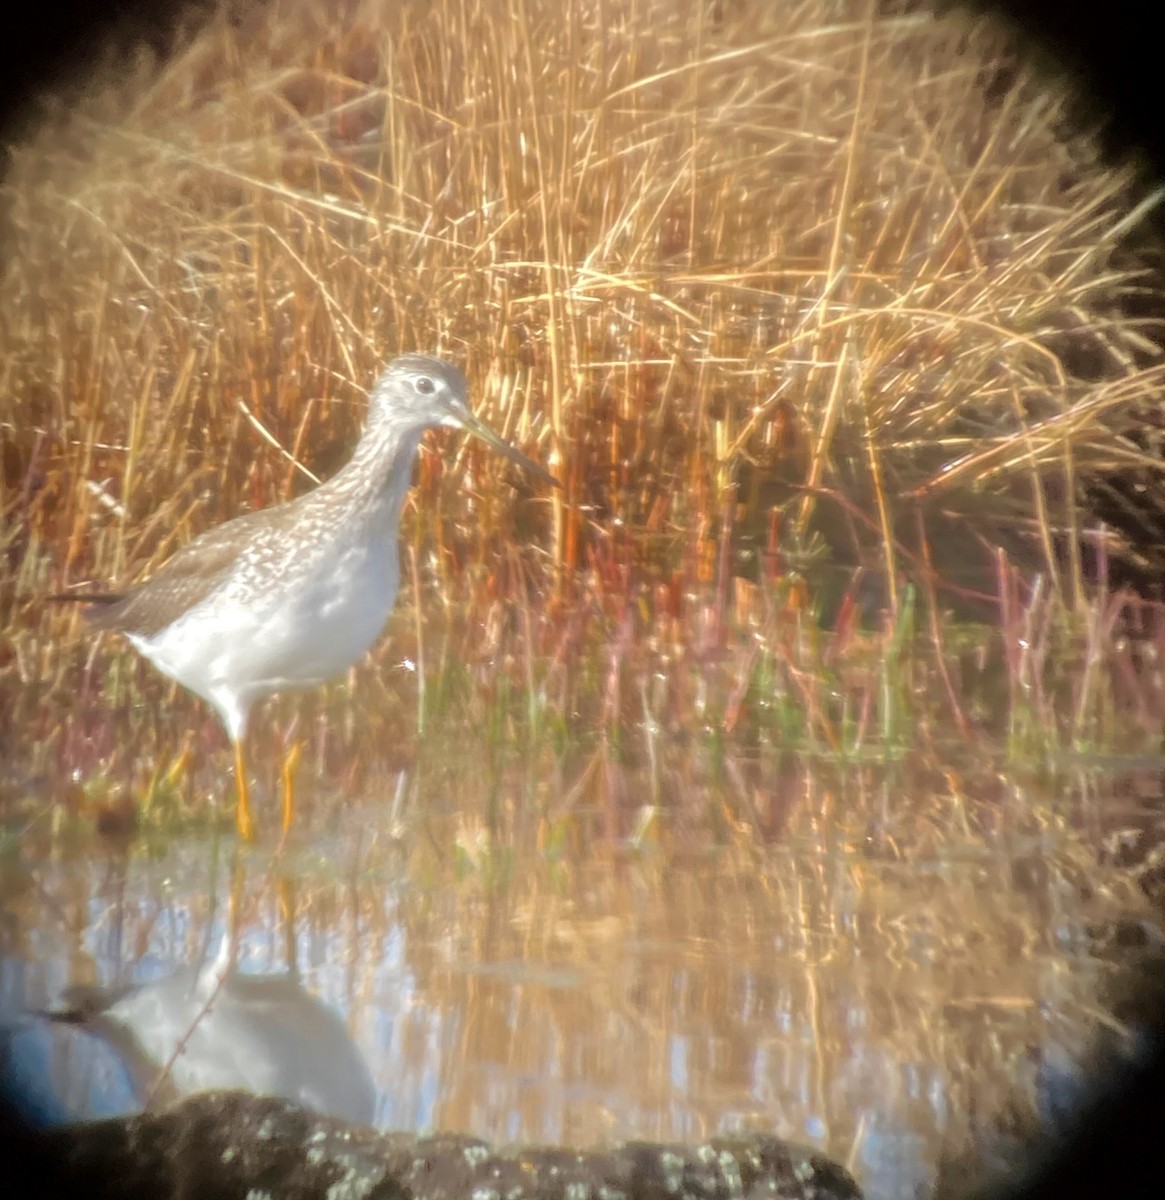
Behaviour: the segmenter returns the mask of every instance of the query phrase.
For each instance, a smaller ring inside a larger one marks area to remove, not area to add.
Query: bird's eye
[[[432,394],[435,390],[435,383],[429,376],[420,376],[415,381],[414,385],[417,392],[426,395]]]

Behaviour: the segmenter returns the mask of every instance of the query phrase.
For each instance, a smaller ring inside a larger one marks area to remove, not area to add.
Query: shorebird
[[[381,635],[399,586],[398,529],[420,440],[427,429],[443,426],[462,428],[541,480],[557,486],[552,475],[499,437],[469,409],[466,377],[454,366],[427,355],[405,354],[389,362],[371,392],[366,427],[349,462],[331,479],[294,501],[243,515],[207,531],[178,551],[151,577],[120,594],[71,594],[54,598],[89,602],[85,615],[95,628],[120,632],[163,673],[212,704],[234,745],[237,792],[236,824],[241,839],[254,838],[244,747],[249,715],[257,702],[279,691],[315,687],[349,668]],[[283,828],[286,834],[294,818],[290,771],[284,767]]]

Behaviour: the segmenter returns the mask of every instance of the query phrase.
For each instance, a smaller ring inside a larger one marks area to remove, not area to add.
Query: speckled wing
[[[148,638],[154,636],[212,593],[228,579],[256,524],[270,524],[278,509],[269,509],[241,516],[207,531],[179,550],[153,575],[121,594],[100,598],[85,610],[85,617],[96,627]]]

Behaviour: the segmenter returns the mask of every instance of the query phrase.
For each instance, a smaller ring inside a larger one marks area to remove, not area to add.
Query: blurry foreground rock
[[[196,1095],[164,1111],[46,1131],[27,1131],[0,1147],[8,1176],[22,1180],[21,1195],[85,1195],[88,1200],[164,1200],[197,1195],[202,1200],[263,1195],[288,1200],[312,1197],[413,1198],[568,1198],[572,1200],[678,1198],[786,1197],[807,1200],[861,1196],[847,1171],[815,1152],[766,1136],[717,1138],[693,1147],[632,1142],[605,1150],[585,1152],[546,1148],[496,1150],[468,1136],[382,1135],[322,1117],[286,1101],[229,1091]]]

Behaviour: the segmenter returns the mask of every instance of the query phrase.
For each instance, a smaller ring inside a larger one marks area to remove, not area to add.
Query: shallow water
[[[259,1028],[284,1021],[291,1033],[275,1052],[264,1050],[218,994],[173,1018],[189,1055],[205,1051],[186,1030],[203,1019],[228,1064],[274,1056],[293,1074],[294,1045],[316,1042],[312,996],[341,1015],[375,1086],[375,1123],[383,1128],[464,1131],[492,1140],[595,1144],[617,1138],[689,1139],[750,1128],[817,1145],[851,1167],[871,1198],[926,1193],[943,1149],[967,1137],[968,1111],[989,1112],[1050,1076],[1067,1088],[1098,990],[1113,969],[1093,955],[1085,930],[1139,911],[1136,889],[1097,852],[1106,831],[1135,819],[1132,778],[1080,768],[1073,785],[1048,797],[984,771],[945,793],[929,771],[831,768],[784,758],[710,761],[685,750],[653,773],[670,787],[613,837],[611,813],[535,789],[520,762],[488,776],[465,741],[430,756],[442,769],[398,778],[357,802],[317,799],[283,854],[270,843],[238,854],[231,837],[145,838],[120,851],[98,840],[11,843],[0,869],[5,918],[0,969],[0,1008],[12,1029],[10,1067],[53,1085],[45,1104],[63,1116],[127,1111],[143,1099],[104,1044],[73,1028],[31,1022],[17,1014],[59,1007],[67,984],[153,982],[184,966],[212,972],[233,959],[247,976],[296,974],[286,1008],[264,1009]],[[623,799],[652,793],[643,773],[607,762],[578,769],[617,778]],[[1159,764],[1144,764],[1138,790],[1157,785]]]

